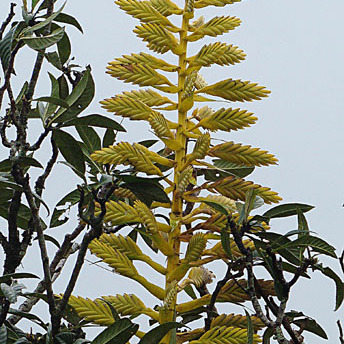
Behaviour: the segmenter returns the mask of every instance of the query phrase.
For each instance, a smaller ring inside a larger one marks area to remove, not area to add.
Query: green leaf
[[[245,313],[247,318],[247,344],[253,344],[253,327],[252,320],[248,312],[245,309]]]
[[[227,172],[231,173],[236,176],[240,178],[243,178],[247,176],[253,172],[255,167],[253,166],[246,166],[240,165],[220,159],[215,159],[212,161],[213,165],[219,169],[224,170]]]
[[[0,328],[0,343],[7,343],[7,329],[5,325],[6,324],[2,324]]]
[[[69,104],[65,101],[61,99],[55,97],[43,96],[45,97],[40,97],[36,99],[33,100],[36,101],[41,101],[56,105],[60,106],[64,108],[69,108]]]
[[[74,344],[74,339],[75,341],[76,334],[72,332],[61,332],[56,335],[55,334],[54,340],[55,338],[54,344],[56,340],[56,344]]]
[[[320,238],[308,235],[309,236],[303,236],[289,243],[282,246],[281,248],[289,250],[289,249],[297,247],[311,247],[313,251],[325,254],[330,256],[334,258],[338,258],[335,252],[335,248],[327,243],[327,242]]]
[[[62,64],[59,56],[57,52],[53,51],[55,52],[48,52],[44,54],[44,55],[48,62],[52,64],[53,66],[59,70],[62,70]]]
[[[315,207],[310,205],[305,204],[293,203],[287,203],[289,204],[284,204],[274,207],[263,214],[263,217],[274,218],[287,217],[295,215],[297,215],[298,209],[304,213],[309,211]]]
[[[183,289],[187,294],[188,296],[194,300],[197,299],[197,296],[194,290],[193,289],[192,285],[188,285]]]
[[[152,203],[154,201],[165,203],[171,203],[167,195],[164,190],[163,186],[157,182],[162,178],[145,178],[133,176],[125,176],[121,175],[120,178],[125,182],[121,186],[125,188],[129,189],[143,202],[149,207]]]
[[[65,2],[60,9],[56,12],[51,15],[45,20],[38,23],[25,29],[21,32],[21,35],[25,36],[32,35],[37,31],[40,30],[50,24],[62,11],[65,5]]]
[[[77,141],[69,134],[61,130],[53,130],[53,138],[61,153],[68,163],[69,163],[79,172],[84,175],[85,173],[85,165],[84,156],[82,151]]]
[[[315,334],[324,339],[328,339],[326,332],[323,329],[314,319],[308,317],[301,319],[297,319],[291,322],[294,324],[295,324],[304,330]]]
[[[29,341],[26,337],[22,337],[18,339],[12,344],[31,344],[31,342],[29,342]]]
[[[155,144],[156,143],[160,141],[158,140],[149,139],[147,140],[139,141],[138,143],[142,145],[147,148],[149,148]]]
[[[104,135],[102,143],[102,147],[107,147],[111,146],[115,142],[116,136],[113,130],[111,129],[107,129]]]
[[[44,0],[40,6],[39,7],[37,12],[38,12],[44,9],[48,8],[49,3],[50,5],[50,0]],[[53,0],[53,4],[54,3],[58,0]]]
[[[57,47],[60,60],[62,65],[63,65],[66,63],[70,56],[71,52],[71,44],[68,36],[66,32],[65,32],[61,39],[57,44]]]
[[[289,262],[293,264],[298,266],[300,262],[299,250],[297,247],[295,248],[286,249],[282,246],[292,242],[288,238],[283,235],[277,233],[269,232],[258,232],[254,234],[260,237],[269,241],[272,246],[273,250],[279,254],[283,257]],[[261,250],[266,250],[266,244],[262,242],[254,240],[255,244],[259,245],[263,249]]]
[[[29,223],[31,219],[31,211],[26,205],[22,204],[20,204],[20,205],[16,220],[17,220],[17,226],[22,229],[27,230],[29,226]],[[8,220],[8,206],[6,205],[0,205],[0,217],[2,217],[7,220]],[[44,230],[47,227],[41,218],[41,224]]]
[[[309,235],[310,231],[309,230],[308,224],[306,218],[303,213],[300,209],[297,209],[298,227],[298,237],[301,238],[302,236]],[[306,249],[304,246],[304,248],[300,248],[300,254],[299,252],[300,257],[300,261]]]
[[[154,246],[152,241],[149,236],[145,227],[141,227],[141,228],[136,227],[135,230],[140,233],[141,238],[142,238],[145,243],[153,252],[158,253],[158,249]]]
[[[31,321],[40,326],[44,329],[45,329],[46,331],[47,327],[45,324],[39,317],[32,313],[29,313],[10,308],[9,311],[10,314],[17,315],[21,317]]]
[[[9,190],[5,188],[9,188],[15,190],[21,190],[22,188],[22,187],[11,180],[12,178],[5,176],[1,175],[0,178],[0,186],[2,195],[0,196],[3,200],[3,197],[1,197],[3,194],[6,198],[8,196],[13,197],[5,190]]]
[[[60,109],[54,117],[50,120],[48,126],[55,122],[61,123],[74,118],[86,108],[90,103],[93,98],[95,90],[94,83],[89,69],[87,69],[79,82],[75,87],[72,92],[65,100],[68,103],[69,107],[68,109]],[[62,96],[59,98],[63,98]]]
[[[31,7],[32,11],[33,11],[37,4],[40,0],[32,0],[31,5]]]
[[[60,248],[61,247],[59,241],[57,240],[53,237],[49,235],[45,234],[43,235],[46,242],[47,241],[48,241],[52,243],[58,248]],[[37,237],[35,238],[34,239],[34,240],[38,240],[38,237]]]
[[[335,282],[336,286],[336,298],[335,311],[338,310],[343,302],[344,296],[344,283],[341,279],[331,268],[327,267],[323,267],[322,264],[317,264],[313,266],[315,269],[320,271],[321,272],[326,276],[330,278]]]
[[[31,273],[13,273],[11,274],[7,274],[0,277],[0,283],[5,283],[10,282],[14,279],[19,279],[34,278],[39,279],[40,277]]]
[[[62,99],[66,100],[66,99],[69,95],[69,90],[68,83],[65,76],[63,75],[61,75],[57,80],[59,84],[59,97]]]
[[[89,153],[93,153],[94,151],[102,149],[101,148],[101,142],[100,138],[97,133],[92,127],[86,126],[76,126],[76,129],[79,135],[83,142],[86,146]]]
[[[38,37],[22,37],[21,40],[32,49],[39,51],[39,50],[43,50],[55,44],[61,40],[65,33],[64,28],[60,28],[55,30],[50,34],[46,36]]]
[[[228,226],[227,226],[221,230],[221,243],[224,250],[228,257],[232,260],[234,260],[233,259],[230,242],[230,238],[228,230]]]
[[[81,26],[77,20],[72,16],[65,13],[60,13],[55,19],[55,21],[60,22],[67,24],[69,24],[75,27],[82,33],[83,33],[83,30]]]
[[[113,305],[108,301],[102,298],[101,299],[102,301],[106,303],[109,307],[113,316],[113,317],[115,320],[116,321],[120,320],[120,317],[117,311]]]
[[[162,339],[170,330],[175,329],[186,326],[182,324],[177,322],[168,322],[163,324],[162,324],[151,330],[144,335],[141,339],[138,344],[159,344]]]
[[[298,273],[298,267],[295,266],[289,263],[283,261],[282,263],[282,267],[283,271],[289,272],[293,274]],[[308,274],[304,273],[302,273],[301,276],[306,278],[309,279],[311,278]]]
[[[76,189],[64,196],[57,204],[53,212],[50,223],[49,227],[51,228],[59,226],[63,224],[68,221],[69,218],[68,218],[67,214],[69,214],[70,208],[79,202],[80,198],[80,190]],[[65,217],[64,219],[60,220],[59,219],[63,214]],[[63,207],[62,209],[58,209],[58,208]]]
[[[139,325],[132,323],[128,318],[124,318],[117,321],[108,327],[97,336],[90,344],[126,344],[131,337],[137,332]]]
[[[124,132],[126,131],[124,127],[115,121],[107,117],[96,114],[93,114],[82,117],[75,118],[65,122],[61,127],[74,126],[90,126],[111,129]]]
[[[222,206],[218,203],[212,202],[213,201],[202,200],[202,203],[204,203],[208,205],[216,210],[221,213],[227,216],[228,216],[228,211]]]
[[[7,32],[7,33],[0,42],[0,57],[3,69],[5,72],[8,67],[11,54],[13,42],[18,26],[19,28],[20,23],[18,23]]]

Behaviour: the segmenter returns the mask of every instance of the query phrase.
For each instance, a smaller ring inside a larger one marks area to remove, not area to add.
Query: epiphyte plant
[[[108,112],[131,120],[148,122],[157,139],[135,143],[120,142],[92,153],[93,162],[106,166],[107,176],[102,178],[117,185],[112,198],[106,205],[105,233],[90,244],[90,251],[121,275],[136,281],[158,300],[155,307],[149,308],[135,295],[105,296],[94,301],[72,296],[69,302],[82,317],[91,322],[102,325],[112,325],[118,316],[134,316],[145,314],[151,322],[160,322],[160,336],[156,343],[170,344],[187,342],[191,344],[230,343],[255,343],[260,341],[258,330],[268,327],[281,343],[286,343],[282,333],[280,315],[274,323],[259,312],[258,298],[275,295],[282,300],[283,316],[286,302],[272,281],[256,279],[247,280],[243,278],[244,267],[252,270],[252,251],[264,261],[262,246],[258,249],[250,238],[242,240],[246,232],[266,232],[268,217],[251,220],[250,211],[261,204],[278,203],[281,199],[275,191],[243,179],[257,167],[277,164],[277,159],[267,151],[230,141],[218,144],[215,136],[217,131],[231,132],[251,126],[257,119],[251,112],[233,107],[214,109],[201,104],[224,100],[231,103],[258,100],[269,95],[270,91],[256,83],[228,78],[209,85],[200,73],[203,68],[214,65],[227,66],[239,63],[245,59],[244,51],[231,44],[218,42],[203,45],[195,55],[189,56],[188,47],[208,36],[215,37],[227,33],[240,25],[240,19],[228,15],[217,16],[207,21],[201,16],[197,17],[197,10],[210,6],[225,7],[241,0],[186,0],[183,9],[170,0],[117,0],[119,8],[140,21],[133,31],[154,53],[175,55],[175,64],[144,52],[125,55],[108,64],[107,73],[120,80],[137,85],[138,89],[121,93],[100,103]],[[218,314],[215,302],[242,303],[250,299],[256,312],[255,316],[227,314]],[[226,278],[218,283],[212,295],[206,286],[212,283],[215,276],[207,269],[206,264],[222,259],[228,266]],[[141,275],[133,263],[138,260],[144,262],[165,278],[165,285],[159,286],[150,282],[148,276]],[[153,250],[165,256],[167,262],[161,264],[141,250],[136,241],[139,234]],[[179,327],[199,317],[202,312],[206,313],[204,327],[186,330]],[[130,329],[145,343],[155,334]],[[185,291],[193,300],[178,304],[178,295]],[[133,229],[127,236],[116,233],[126,227]],[[150,148],[158,141],[163,144],[156,152]],[[181,25],[177,26],[171,18],[181,16]],[[177,85],[171,80],[177,74]]]

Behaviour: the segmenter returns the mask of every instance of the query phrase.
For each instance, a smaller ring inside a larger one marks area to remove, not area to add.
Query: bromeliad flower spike
[[[201,104],[224,100],[228,103],[252,101],[267,97],[270,91],[256,83],[228,78],[209,85],[201,74],[202,69],[214,65],[227,66],[242,62],[246,56],[242,50],[231,44],[220,42],[204,44],[194,56],[188,55],[188,47],[208,36],[216,37],[235,29],[240,25],[240,19],[233,16],[221,15],[206,21],[203,16],[197,16],[197,10],[210,6],[224,7],[241,0],[186,0],[183,10],[170,0],[117,0],[119,8],[140,21],[133,31],[154,53],[174,55],[175,65],[147,52],[134,53],[117,58],[108,64],[107,73],[116,79],[139,86],[136,90],[125,92],[100,102],[108,112],[131,120],[148,122],[158,140],[138,143],[121,142],[94,152],[92,158],[96,164],[105,164],[117,187],[112,198],[106,205],[105,233],[91,243],[90,250],[117,273],[136,281],[158,300],[155,306],[148,307],[135,295],[105,296],[94,301],[73,296],[69,302],[80,316],[93,323],[107,326],[118,323],[116,312],[121,316],[135,316],[143,314],[153,323],[157,322],[161,325],[147,334],[135,328],[133,332],[145,343],[173,344],[177,343],[204,344],[218,343],[235,344],[257,343],[261,341],[258,330],[269,328],[268,336],[276,335],[280,343],[284,343],[280,317],[274,322],[266,317],[260,309],[258,298],[262,297],[267,300],[277,292],[273,281],[252,278],[252,262],[273,258],[260,257],[262,246],[257,249],[253,240],[249,238],[242,240],[244,233],[264,233],[268,226],[262,217],[251,220],[250,212],[256,205],[277,203],[282,199],[269,188],[244,179],[257,166],[276,165],[277,159],[267,151],[231,141],[218,144],[215,140],[217,131],[231,132],[251,126],[257,119],[251,112],[235,107],[213,109]],[[252,315],[219,314],[215,306],[217,302],[241,304],[250,299],[256,312]],[[141,261],[166,278],[163,286],[153,284],[135,268],[134,261]],[[224,261],[229,266],[225,278],[215,285],[213,274],[205,265],[218,260]],[[138,235],[165,259],[154,259],[139,249]],[[199,328],[192,328],[192,321],[204,317],[205,325]],[[178,296],[185,292],[192,300],[178,304]],[[132,231],[126,236],[117,233],[121,228],[131,227]],[[151,147],[156,141],[162,144],[156,152]],[[181,27],[174,23],[174,17],[181,17]],[[243,278],[246,267],[248,272],[248,280]],[[207,285],[214,290],[212,294],[208,291]]]

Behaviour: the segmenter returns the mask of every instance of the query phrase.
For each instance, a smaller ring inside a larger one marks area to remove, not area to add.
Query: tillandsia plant
[[[321,239],[310,235],[304,213],[313,207],[302,204],[288,204],[275,207],[261,215],[252,216],[250,211],[264,204],[278,203],[281,199],[275,191],[243,179],[257,166],[275,165],[278,160],[265,150],[229,141],[215,145],[216,131],[230,132],[251,126],[258,119],[248,111],[230,107],[217,109],[194,105],[219,100],[238,102],[258,100],[270,94],[266,88],[255,83],[230,78],[208,85],[200,73],[201,69],[216,64],[222,66],[233,65],[246,59],[243,51],[232,44],[217,42],[203,45],[197,54],[188,56],[189,47],[207,36],[215,37],[235,29],[241,23],[237,17],[224,15],[205,21],[203,16],[195,17],[198,9],[210,6],[222,7],[241,0],[186,0],[183,8],[169,0],[117,0],[116,4],[127,13],[142,22],[133,30],[153,52],[174,54],[175,64],[143,52],[122,56],[109,63],[107,71],[113,77],[139,86],[138,89],[114,96],[101,102],[104,108],[111,113],[131,120],[148,122],[157,139],[135,143],[121,142],[95,151],[91,156],[96,165],[105,167],[107,173],[102,175],[100,193],[110,187],[115,188],[112,198],[106,205],[104,234],[89,244],[91,252],[121,275],[136,281],[158,300],[156,307],[148,307],[135,295],[130,294],[106,296],[93,300],[72,296],[69,303],[84,320],[109,327],[95,341],[110,337],[117,343],[126,343],[134,333],[141,339],[140,343],[174,344],[187,342],[191,344],[231,343],[258,343],[261,339],[257,332],[265,327],[264,342],[268,343],[273,335],[279,343],[288,343],[287,336],[295,343],[303,343],[302,331],[311,331],[323,337],[327,337],[319,325],[301,312],[286,312],[290,289],[310,268],[319,270],[336,282],[337,290],[336,309],[343,301],[343,286],[338,276],[329,268],[324,268],[315,256],[323,253],[336,258],[334,248]],[[299,228],[284,235],[268,232],[270,218],[298,215]],[[255,313],[251,315],[218,314],[216,302],[242,303],[250,301]],[[133,261],[141,261],[166,278],[162,287],[152,283],[136,269]],[[211,294],[207,287],[216,276],[205,266],[213,261],[223,261],[227,266],[227,273],[216,285]],[[133,317],[141,314],[147,315],[151,323],[158,322],[159,326],[145,334],[125,316]],[[137,242],[138,234],[154,250],[164,256],[166,263],[143,253]],[[256,277],[256,266],[264,266],[273,280],[264,280]],[[204,326],[197,328],[180,328],[198,318],[204,318]],[[178,296],[186,291],[191,301],[179,303]],[[126,227],[133,229],[125,236],[116,232]],[[156,152],[150,147],[159,141],[162,145]],[[177,26],[171,18],[181,17],[181,25]],[[173,81],[169,75],[177,76],[177,85]],[[267,305],[263,309],[259,297]],[[285,273],[293,275],[289,281]]]

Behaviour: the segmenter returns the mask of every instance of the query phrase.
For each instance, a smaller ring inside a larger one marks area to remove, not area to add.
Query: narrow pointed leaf
[[[69,24],[75,27],[82,33],[83,33],[83,30],[81,26],[77,20],[72,16],[68,14],[64,13],[61,13],[57,16],[56,16],[54,20],[58,22],[63,22],[61,23]]]
[[[48,96],[44,97],[40,97],[36,99],[33,100],[38,101],[40,101],[45,102],[56,105],[60,106],[64,108],[69,108],[69,104],[65,101],[61,99],[55,97],[51,97]]]
[[[309,236],[303,236],[283,246],[280,248],[287,249],[298,247],[310,247],[314,251],[328,255],[334,258],[338,258],[335,252],[335,248],[327,243],[327,242],[320,238],[308,235]]]
[[[50,34],[46,36],[38,37],[25,37],[21,38],[22,41],[31,48],[35,50],[43,50],[55,44],[61,40],[65,33],[64,28],[60,28],[55,30]]]
[[[144,335],[141,339],[138,344],[159,344],[163,337],[171,330],[175,329],[186,326],[182,324],[177,322],[168,322],[163,324],[162,324],[151,330]]]
[[[108,327],[95,338],[90,344],[126,344],[131,337],[137,332],[139,325],[132,323],[128,318],[124,318],[117,321]]]
[[[49,16],[47,19],[25,29],[21,32],[21,35],[31,35],[36,31],[40,30],[50,24],[62,11],[65,6],[65,2],[62,7],[56,12]]]
[[[336,286],[336,298],[335,311],[339,309],[343,302],[344,296],[344,283],[341,279],[332,269],[328,267],[324,267],[320,264],[316,264],[314,267],[318,270],[320,271],[326,276],[330,278],[335,282]]]
[[[315,207],[310,205],[305,204],[293,203],[289,203],[285,204],[279,205],[269,210],[263,214],[264,217],[271,218],[289,217],[290,216],[297,215],[297,211],[298,209],[302,211],[304,213],[309,211]]]
[[[61,130],[55,130],[53,133],[53,137],[61,153],[66,160],[70,164],[83,174],[85,173],[85,165],[84,156],[82,151],[77,141],[69,134]]]
[[[116,130],[117,131],[125,132],[126,131],[124,127],[115,121],[107,117],[100,115],[96,114],[93,114],[82,117],[79,117],[65,122],[61,127],[74,126],[87,126],[98,127]]]

